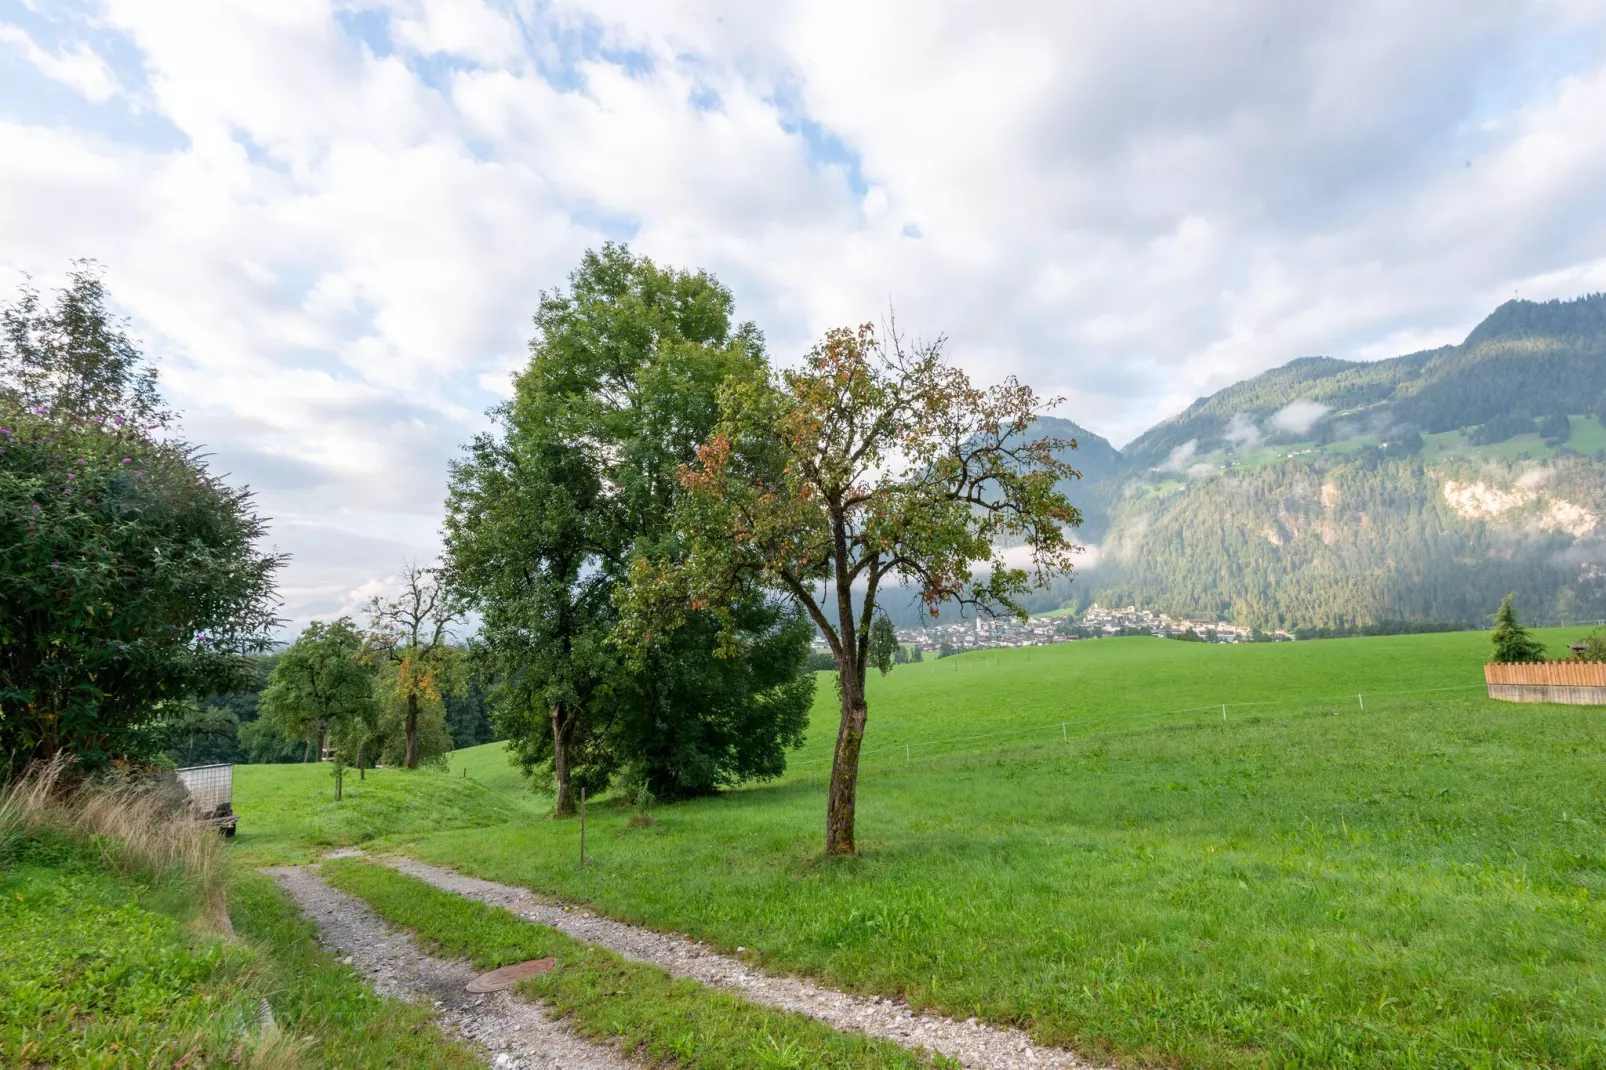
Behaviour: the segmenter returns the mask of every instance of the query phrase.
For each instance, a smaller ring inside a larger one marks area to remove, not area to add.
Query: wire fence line
[[[1274,699],[1216,702],[1191,707],[1161,710],[1147,710],[1092,715],[1012,729],[929,740],[914,740],[890,743],[860,751],[860,759],[902,753],[907,761],[912,761],[916,749],[1028,736],[1060,730],[1063,742],[1068,742],[1068,728],[1101,724],[1129,724],[1147,719],[1221,710],[1223,722],[1227,722],[1229,708],[1329,704],[1354,700],[1359,710],[1364,712],[1366,696],[1378,698],[1486,689],[1483,683],[1432,688],[1370,691],[1312,696],[1292,696]],[[788,762],[788,769],[832,762],[834,758],[827,756]]]

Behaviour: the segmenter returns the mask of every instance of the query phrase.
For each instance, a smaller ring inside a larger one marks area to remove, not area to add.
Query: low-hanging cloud
[[[1170,471],[1182,471],[1190,467],[1197,452],[1197,439],[1191,439],[1171,450],[1164,464],[1159,466],[1161,470]]]
[[[1263,437],[1259,428],[1248,414],[1241,412],[1235,414],[1223,432],[1223,438],[1232,448],[1240,450],[1251,449],[1259,444]]]
[[[1319,419],[1330,411],[1329,407],[1320,403],[1305,399],[1299,399],[1279,410],[1270,417],[1273,426],[1284,432],[1301,435],[1308,433]]]

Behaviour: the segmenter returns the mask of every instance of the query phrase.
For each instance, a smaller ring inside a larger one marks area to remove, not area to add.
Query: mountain
[[[1510,589],[1532,618],[1588,619],[1606,613],[1606,294],[1571,301],[1507,302],[1476,327],[1462,344],[1371,363],[1307,356],[1203,398],[1119,450],[1077,427],[1080,449],[1070,456],[1085,478],[1068,489],[1086,516],[1079,538],[1098,550],[1067,591],[1074,603],[1135,604],[1176,615],[1215,615],[1262,627],[1351,627],[1393,619],[1480,621]]]
[[[1028,438],[1049,437],[1075,443],[1075,450],[1061,451],[1060,455],[1077,469],[1084,484],[1105,481],[1120,475],[1129,466],[1123,454],[1104,438],[1067,419],[1055,417],[1039,417],[1026,433]]]
[[[1429,434],[1480,425],[1500,416],[1532,416],[1596,411],[1606,399],[1606,295],[1596,294],[1564,302],[1507,301],[1476,327],[1462,344],[1371,363],[1305,357],[1196,401],[1183,412],[1144,433],[1123,451],[1126,460],[1140,466],[1156,466],[1191,441],[1199,453],[1251,441],[1286,443],[1308,438],[1332,439],[1413,429]]]

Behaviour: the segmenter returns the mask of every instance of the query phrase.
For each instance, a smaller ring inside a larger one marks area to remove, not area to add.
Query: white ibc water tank
[[[230,806],[232,801],[232,764],[216,764],[179,769],[175,771],[178,778],[188,790],[195,808],[204,816],[211,816],[221,808]]]

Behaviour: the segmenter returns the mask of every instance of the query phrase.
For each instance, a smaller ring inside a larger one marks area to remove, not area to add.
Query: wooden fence
[[[1606,706],[1606,663],[1570,660],[1549,662],[1517,664],[1486,664],[1484,668],[1488,697],[1505,701]]]

